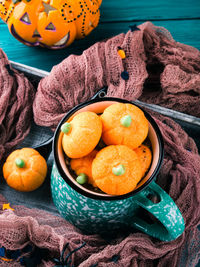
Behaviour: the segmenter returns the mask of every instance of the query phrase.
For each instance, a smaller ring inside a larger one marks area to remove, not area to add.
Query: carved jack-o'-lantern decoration
[[[0,0],[0,17],[7,23],[9,30],[14,37],[23,43],[30,46],[40,46],[55,49],[63,48],[71,44],[76,39],[84,38],[87,35],[98,25],[100,13],[99,8],[102,0]]]

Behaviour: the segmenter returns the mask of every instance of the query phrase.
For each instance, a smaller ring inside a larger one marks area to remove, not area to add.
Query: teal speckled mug
[[[151,116],[144,110],[145,115],[149,122],[149,132],[148,137],[151,143],[153,156],[151,166],[144,178],[140,181],[135,190],[125,195],[115,196],[96,192],[88,189],[77,183],[70,173],[65,163],[65,159],[61,144],[62,133],[60,129],[62,124],[77,113],[84,111],[93,111],[97,113],[102,113],[105,108],[112,104],[117,102],[126,103],[132,103],[128,101],[116,98],[102,98],[98,99],[93,99],[77,106],[67,113],[58,126],[54,136],[53,146],[55,162],[54,163],[51,176],[51,183],[52,197],[55,205],[62,216],[71,223],[80,229],[86,234],[112,232],[125,227],[132,227],[141,231],[149,235],[164,241],[170,241],[175,239],[183,233],[185,227],[183,218],[177,206],[171,198],[160,186],[156,184],[155,180],[161,166],[163,155],[163,143],[161,134],[157,125]],[[156,197],[157,201],[153,201]],[[148,218],[147,214],[151,214]]]

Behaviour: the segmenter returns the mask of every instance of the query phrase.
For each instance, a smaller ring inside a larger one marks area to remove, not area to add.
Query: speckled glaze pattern
[[[169,195],[159,186],[153,181],[146,189],[134,196],[133,201],[146,210],[152,214],[162,223],[162,225],[158,224],[149,224],[146,222],[135,216],[132,221],[132,226],[152,236],[164,241],[171,241],[179,237],[183,233],[185,226],[184,220],[180,211],[175,203]],[[153,202],[147,197],[151,195],[156,196],[159,201],[156,203]]]
[[[132,226],[137,229],[154,237],[164,241],[168,241],[173,240],[180,236],[184,230],[184,220],[177,206],[168,194],[164,191],[154,182],[153,182],[145,189],[133,196],[125,199],[115,200],[105,200],[93,199],[82,195],[69,186],[60,175],[54,163],[51,176],[51,184],[52,196],[54,203],[61,215],[64,218],[87,234],[90,233],[103,233],[109,231],[114,231],[122,227],[128,226]],[[154,223],[150,224],[137,216],[137,212],[140,206],[145,210],[147,210],[155,216],[161,223],[161,224]],[[153,203],[147,196],[152,193],[160,199],[159,203]]]

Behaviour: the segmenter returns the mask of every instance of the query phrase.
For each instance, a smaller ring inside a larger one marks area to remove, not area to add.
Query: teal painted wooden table
[[[129,30],[129,25],[136,24],[138,25],[146,21],[150,21],[157,26],[162,26],[169,30],[173,37],[176,41],[190,45],[200,49],[200,0],[151,0],[153,1],[143,0],[138,1],[130,0],[104,0],[100,9],[101,16],[99,25],[89,36],[82,40],[76,41],[69,47],[64,49],[55,51],[42,48],[30,47],[24,45],[11,36],[5,23],[0,20],[0,46],[7,55],[10,60],[21,63],[47,71],[50,71],[52,67],[60,62],[71,54],[80,54],[86,49],[96,42],[101,40]],[[46,181],[44,185],[35,192],[31,192],[28,198],[26,194],[15,192],[7,187],[5,183],[1,186],[0,191],[12,204],[22,204],[26,203],[28,207],[34,207],[47,210],[56,214],[57,212],[51,201],[51,195],[49,189],[49,181]],[[22,145],[27,146],[32,146],[52,135],[51,130],[45,130],[41,127],[33,125],[31,132]],[[52,165],[52,156],[51,154],[48,164]],[[182,266],[184,266],[184,257],[182,257]],[[39,133],[38,138],[35,133]],[[46,194],[43,194],[45,188]]]
[[[101,40],[129,30],[128,26],[132,24],[140,24],[146,21],[151,21],[157,26],[162,26],[168,29],[176,41],[191,45],[199,49],[200,49],[200,0],[172,0],[168,1],[162,0],[154,0],[150,1],[146,0],[135,1],[131,0],[126,0],[122,1],[116,0],[103,0],[100,10],[101,16],[99,25],[89,36],[84,39],[76,41],[69,47],[62,50],[53,51],[41,48],[29,47],[22,44],[10,35],[6,24],[2,21],[0,21],[0,46],[8,56],[10,60],[18,62],[45,70],[50,71],[53,66],[61,61],[71,54],[81,54],[83,51],[96,42]]]

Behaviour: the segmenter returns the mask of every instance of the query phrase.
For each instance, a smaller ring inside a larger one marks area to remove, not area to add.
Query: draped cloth
[[[137,27],[136,30],[120,34],[102,42],[98,42],[86,50],[79,56],[71,55],[53,68],[50,75],[40,81],[33,106],[34,118],[37,124],[50,127],[55,129],[58,123],[67,111],[76,105],[89,99],[102,87],[108,87],[107,96],[119,97],[129,100],[139,99],[149,103],[157,104],[196,116],[200,118],[200,51],[190,46],[176,42],[165,28],[154,26],[151,22],[147,22]],[[118,54],[119,47],[125,51],[126,58],[122,59]],[[123,79],[121,76],[124,71],[129,75],[128,80]]]
[[[184,232],[180,237],[173,241],[169,242],[163,242],[137,231],[118,231],[115,235],[111,237],[97,235],[86,235],[68,222],[60,217],[39,209],[30,209],[24,206],[10,206],[16,210],[7,210],[1,211],[1,205],[8,202],[0,194],[0,246],[13,250],[24,248],[27,244],[31,244],[41,249],[45,247],[48,251],[46,259],[42,259],[41,266],[56,266],[52,259],[61,255],[65,244],[70,243],[65,255],[82,245],[85,241],[85,246],[71,256],[73,266],[87,267],[92,266],[121,266],[119,267],[128,266],[159,266],[186,267],[195,266],[199,261],[200,234],[197,227],[200,222],[200,158],[194,141],[183,131],[179,125],[172,120],[157,114],[153,115],[163,135],[165,154],[163,163],[158,177],[157,182],[173,199],[183,215],[186,227]],[[19,262],[15,261],[16,266],[20,266]]]
[[[1,51],[1,71],[0,76],[1,96],[0,100],[1,138],[0,152],[1,158],[6,149],[11,149],[25,137],[29,131],[32,108],[35,122],[39,125],[55,128],[66,112],[76,105],[89,99],[100,89],[104,86],[108,87],[107,95],[132,100],[138,99],[181,111],[200,117],[200,74],[200,52],[195,48],[176,42],[166,29],[154,26],[151,22],[147,22],[125,33],[121,34],[104,41],[95,44],[83,52],[80,56],[72,55],[53,68],[50,75],[40,81],[35,97],[32,87],[27,79],[9,66],[5,54]],[[182,213],[186,227],[184,233],[176,240],[169,242],[162,242],[143,233],[126,231],[117,233],[115,237],[108,237],[97,235],[86,235],[60,217],[38,209],[30,209],[24,206],[13,206],[14,210],[5,210],[1,209],[7,201],[4,197],[0,195],[0,245],[11,250],[22,249],[29,243],[41,249],[46,248],[48,252],[48,257],[42,260],[41,266],[55,266],[51,258],[60,256],[67,242],[69,246],[65,253],[69,253],[85,242],[84,246],[71,255],[71,263],[79,267],[100,266],[193,266],[199,262],[199,231],[197,227],[200,222],[200,157],[194,142],[174,120],[154,113],[153,115],[163,135],[165,154],[161,170],[157,178],[157,182],[173,199]],[[118,53],[119,48],[125,51],[126,56],[123,60]],[[11,266],[21,266],[17,259]],[[5,267],[10,262],[4,262]],[[188,256],[182,257],[183,253]]]
[[[0,160],[5,159],[9,152],[27,136],[30,130],[30,124],[32,117],[32,104],[35,96],[35,92],[33,87],[29,81],[23,74],[18,72],[12,68],[5,53],[0,49]]]

